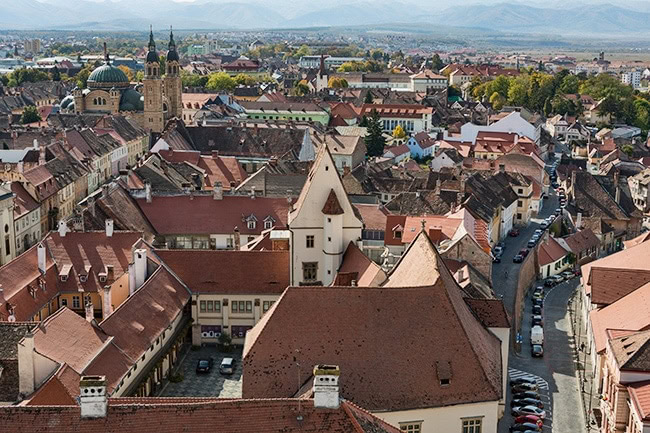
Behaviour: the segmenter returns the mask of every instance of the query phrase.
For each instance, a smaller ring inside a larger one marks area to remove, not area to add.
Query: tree
[[[48,81],[50,78],[48,74],[44,71],[31,68],[20,68],[11,72],[8,76],[8,86],[12,87],[16,87],[21,85],[25,82],[33,82]]]
[[[634,148],[633,146],[629,144],[626,144],[621,147],[621,150],[630,157],[633,157],[634,152]]]
[[[246,74],[240,73],[234,77],[234,81],[237,86],[243,85],[244,86],[251,86],[255,84],[256,84],[256,82],[255,78],[251,76]]]
[[[371,91],[369,90],[368,90],[364,98],[364,103],[369,104],[373,104],[374,102],[373,96]]]
[[[309,94],[310,90],[310,89],[305,80],[302,80],[296,84],[294,88],[294,92],[296,96],[303,96]]]
[[[513,80],[509,87],[508,92],[507,99],[509,103],[515,106],[525,106],[527,102],[527,80],[522,77],[517,77],[517,79]]]
[[[367,149],[366,155],[370,157],[383,156],[385,144],[385,138],[383,135],[383,129],[380,117],[377,111],[373,109],[370,116],[367,120],[368,125],[367,128],[367,134],[364,141]]]
[[[206,87],[211,90],[224,91],[232,91],[235,87],[235,81],[227,73],[223,72],[219,72],[210,74],[207,82]]]
[[[54,81],[61,81],[61,75],[59,71],[58,67],[55,66],[52,71],[51,74],[51,80]]]
[[[578,77],[574,75],[567,75],[562,81],[560,85],[560,91],[565,94],[573,94],[578,93],[579,85],[580,85],[580,81]]]
[[[553,112],[553,108],[551,100],[551,98],[547,98],[544,105],[544,115],[547,117],[551,117],[551,116]]]
[[[347,81],[343,78],[339,77],[333,77],[329,79],[328,83],[328,87],[331,88],[346,88],[349,86]]]
[[[358,126],[363,127],[367,127],[368,125],[368,120],[367,116],[363,115],[361,118],[360,122],[359,122]]]
[[[184,87],[206,87],[209,77],[208,75],[191,74],[183,71],[181,74],[181,80]]]
[[[25,107],[22,114],[21,119],[21,124],[27,124],[41,121],[42,119],[40,115],[36,106],[31,105]]]
[[[492,106],[494,110],[499,111],[502,109],[505,102],[505,98],[500,94],[497,92],[493,92],[491,96],[490,97],[489,101]]]
[[[438,71],[444,67],[444,63],[442,61],[440,57],[436,52],[432,57],[431,62],[431,68],[437,71]]]
[[[0,84],[7,86],[9,81],[9,77],[8,79],[7,75],[0,75]]]
[[[448,97],[462,97],[462,92],[458,87],[454,86],[449,86],[448,89]]]
[[[127,66],[125,65],[119,65],[118,68],[124,72],[130,82],[134,80],[135,76],[133,70]]]
[[[134,78],[136,82],[142,82],[144,78],[144,73],[143,71],[139,71],[135,73],[135,77]]]
[[[393,131],[392,134],[393,137],[398,139],[402,139],[406,137],[407,135],[402,126],[398,124]]]

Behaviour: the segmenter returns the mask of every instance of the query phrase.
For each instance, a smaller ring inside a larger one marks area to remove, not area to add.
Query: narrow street
[[[535,378],[539,388],[539,392],[547,413],[543,431],[561,433],[586,431],[578,381],[575,366],[568,308],[568,301],[580,281],[577,277],[552,288],[547,288],[543,311],[545,339],[544,346],[544,356],[540,358],[531,358],[529,340],[532,310],[531,296],[526,296],[521,333],[523,340],[521,354],[511,348],[509,362],[509,379],[524,376]],[[558,206],[558,197],[552,192],[546,201],[539,217],[533,220],[529,226],[520,230],[520,236],[506,239],[506,249],[502,258],[502,262],[493,266],[494,291],[503,298],[507,309],[512,316],[514,306],[516,288],[520,265],[512,262],[513,258],[521,248],[525,248],[528,241],[543,219],[552,214]],[[498,433],[506,433],[514,422],[510,410],[511,394],[509,388],[506,403],[506,412],[499,424]]]

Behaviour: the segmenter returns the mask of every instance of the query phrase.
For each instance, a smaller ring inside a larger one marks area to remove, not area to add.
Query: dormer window
[[[252,229],[251,230],[256,228],[256,221],[248,221],[247,224],[248,229]]]
[[[81,283],[85,283],[87,280],[88,276],[86,275],[81,275],[80,274],[79,279]]]
[[[275,222],[275,221],[271,216],[267,216],[264,220],[264,229],[271,229],[273,226]]]

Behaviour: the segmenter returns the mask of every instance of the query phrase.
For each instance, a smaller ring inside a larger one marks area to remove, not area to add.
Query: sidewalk
[[[573,343],[574,359],[578,376],[581,386],[581,394],[585,419],[587,427],[587,431],[595,431],[599,430],[600,422],[600,401],[598,398],[598,384],[594,383],[593,367],[590,350],[590,345],[586,333],[586,328],[581,311],[580,286],[578,286],[576,291],[569,300],[569,312],[571,324]]]

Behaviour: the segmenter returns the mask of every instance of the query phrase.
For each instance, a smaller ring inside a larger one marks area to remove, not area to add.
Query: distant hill
[[[117,0],[100,2],[85,0],[31,0],[5,1],[0,9],[0,29],[146,30],[151,22],[157,29],[172,24],[177,28],[196,29],[302,28],[324,26],[354,26],[407,23],[420,28],[422,24],[479,29],[498,32],[547,34],[551,36],[589,35],[594,36],[650,36],[650,9],[641,7],[642,3],[631,1],[626,8],[610,4],[585,5],[551,0],[546,4],[554,7],[535,7],[523,2],[507,2],[489,5],[483,4],[463,4],[437,11],[435,5],[413,0],[373,0],[310,2],[310,7],[290,0],[269,0],[249,2],[253,0],[202,0],[191,3],[166,0]],[[408,31],[410,25],[406,24],[402,30]]]

